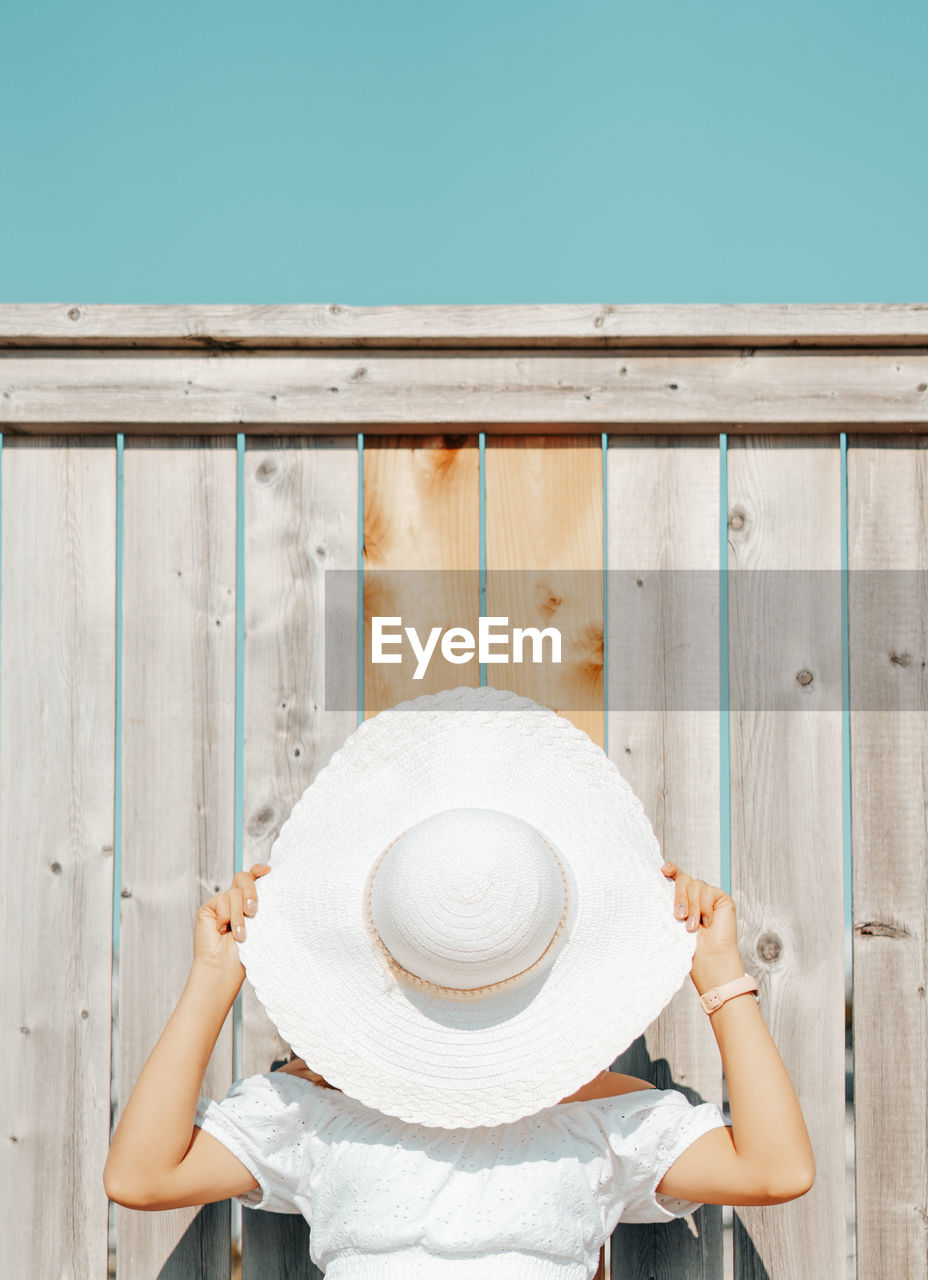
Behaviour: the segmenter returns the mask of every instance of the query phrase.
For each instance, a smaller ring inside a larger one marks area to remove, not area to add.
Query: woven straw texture
[[[269,853],[270,872],[260,880],[259,909],[238,949],[248,979],[282,1038],[326,1080],[366,1105],[411,1123],[452,1128],[501,1124],[555,1104],[595,1076],[647,1028],[681,986],[691,967],[697,939],[673,918],[674,885],[660,873],[661,850],[640,801],[606,753],[571,722],[528,698],[489,688],[461,687],[400,703],[366,721],[340,746],[293,807]],[[436,813],[464,807],[500,810],[532,825],[553,847],[567,874],[569,906],[565,934],[542,969],[479,1000],[450,1000],[397,981],[372,944],[365,922],[365,892],[371,867],[401,832]]]

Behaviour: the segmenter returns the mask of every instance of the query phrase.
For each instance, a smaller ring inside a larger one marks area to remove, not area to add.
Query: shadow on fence
[[[666,1223],[619,1224],[611,1239],[611,1276],[625,1280],[647,1280],[658,1275],[663,1280],[696,1280],[701,1277],[721,1277],[723,1273],[723,1228],[722,1205],[704,1204],[692,1215],[699,1236],[694,1235],[686,1218]],[[651,1059],[643,1034],[612,1064],[614,1070],[647,1080],[660,1089],[677,1089],[694,1106],[706,1101],[698,1092],[673,1080],[669,1063],[663,1058]],[[769,1274],[735,1211],[734,1231],[739,1280],[770,1280]]]
[[[229,1212],[227,1201],[220,1201],[202,1206],[158,1272],[157,1280],[189,1280],[193,1277],[215,1277],[215,1260],[227,1250]]]

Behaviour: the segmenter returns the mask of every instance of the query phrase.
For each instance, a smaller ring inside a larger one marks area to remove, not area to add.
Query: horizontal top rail
[[[922,346],[928,344],[928,303],[582,304],[400,305],[369,307],[319,303],[286,305],[211,304],[89,304],[64,302],[0,304],[0,348],[60,347],[163,348],[242,350],[261,348],[473,348],[770,347],[859,347]]]
[[[928,344],[901,348],[638,348],[632,351],[540,349],[268,350],[9,348],[0,352],[0,430],[6,436],[71,432],[108,435],[112,430],[148,434],[337,434],[409,432],[592,433],[832,432],[836,431],[928,433]]]

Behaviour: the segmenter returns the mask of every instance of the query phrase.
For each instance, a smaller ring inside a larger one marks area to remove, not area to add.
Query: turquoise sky
[[[0,301],[397,303],[928,301],[928,167],[926,163],[928,7],[923,0],[781,0],[777,5],[611,0],[442,0],[162,1],[156,5],[110,0],[33,0],[2,8],[0,37]]]

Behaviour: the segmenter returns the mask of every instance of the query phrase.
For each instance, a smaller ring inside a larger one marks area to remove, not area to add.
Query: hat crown
[[[564,873],[552,847],[539,831],[516,816],[493,809],[458,808],[442,811],[408,828],[391,844],[376,865],[369,886],[369,920],[390,957],[409,974],[429,984],[457,991],[473,990],[512,979],[534,966],[550,947],[565,916],[567,897]]]

